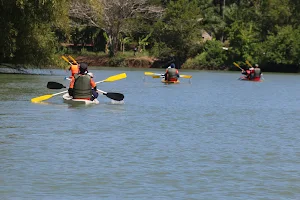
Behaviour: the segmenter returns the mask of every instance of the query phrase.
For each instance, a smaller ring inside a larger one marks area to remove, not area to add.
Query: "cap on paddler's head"
[[[171,65],[171,68],[175,68],[175,64],[173,62]]]
[[[86,72],[88,68],[88,64],[86,63],[80,63],[79,66],[80,73],[82,73],[82,74]]]

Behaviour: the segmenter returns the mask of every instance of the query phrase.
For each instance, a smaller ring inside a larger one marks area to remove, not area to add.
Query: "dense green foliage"
[[[136,9],[125,11],[126,7],[122,6],[122,0],[109,1],[105,0],[1,0],[0,5],[0,26],[1,30],[0,45],[0,63],[17,63],[27,65],[37,66],[46,64],[51,65],[59,65],[57,57],[67,49],[61,47],[60,43],[73,43],[77,48],[72,49],[78,53],[89,51],[97,52],[101,51],[114,56],[116,52],[123,53],[137,46],[140,51],[145,51],[167,63],[174,62],[183,68],[204,69],[223,69],[227,67],[235,69],[232,63],[237,62],[243,66],[246,60],[253,64],[258,63],[268,71],[300,71],[300,1],[290,0],[178,0],[130,0],[126,6],[130,7],[130,2]],[[85,9],[71,12],[75,3]],[[92,48],[87,48],[84,44],[92,44]],[[203,37],[205,32],[210,38]]]
[[[1,17],[0,26],[1,30],[0,45],[0,62],[8,62],[36,66],[50,63],[54,63],[58,59],[54,59],[56,50],[59,44],[54,33],[56,29],[64,29],[65,23],[68,19],[67,10],[64,10],[68,4],[68,2],[64,0],[4,0],[0,2],[0,13]]]

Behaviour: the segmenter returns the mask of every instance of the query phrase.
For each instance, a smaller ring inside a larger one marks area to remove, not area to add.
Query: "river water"
[[[66,72],[57,70],[50,75],[0,75],[0,199],[5,200],[25,199],[36,200],[120,199],[137,200],[155,199],[164,200],[184,199],[195,200],[245,200],[254,199],[275,200],[300,199],[300,76],[296,74],[280,74],[264,73],[264,82],[239,81],[240,73],[233,72],[180,71],[193,77],[191,83],[186,79],[181,79],[181,84],[165,85],[158,79],[143,75],[146,70],[117,68],[109,69],[104,68],[100,70],[92,69],[96,81],[103,80],[110,76],[125,72],[128,78],[117,81],[98,84],[99,89],[109,92],[119,92],[125,95],[124,102],[117,104],[105,96],[99,95],[100,104],[91,106],[71,106],[63,103],[61,96],[55,96],[40,104],[31,103],[30,99],[41,95],[57,93],[64,90],[50,90],[46,88],[47,81],[57,81],[67,86],[68,82],[64,79]],[[151,72],[163,72],[158,69]]]

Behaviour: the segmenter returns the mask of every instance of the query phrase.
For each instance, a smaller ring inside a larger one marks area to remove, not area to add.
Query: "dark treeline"
[[[61,59],[57,58],[66,51],[66,46],[72,46],[74,51],[81,53],[89,51],[94,52],[104,52],[112,58],[125,51],[132,51],[134,47],[160,60],[160,64],[174,62],[183,68],[200,69],[215,69],[234,68],[233,62],[237,62],[242,66],[246,66],[246,60],[253,64],[258,63],[264,71],[287,72],[300,72],[300,1],[289,0],[154,0],[3,0],[0,3],[0,63],[22,64],[32,66],[43,66],[48,65],[61,66]]]

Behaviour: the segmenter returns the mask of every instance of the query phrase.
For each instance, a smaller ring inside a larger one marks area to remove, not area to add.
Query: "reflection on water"
[[[260,83],[237,80],[240,74],[236,73],[186,71],[181,74],[190,74],[194,77],[192,85],[185,79],[178,85],[164,85],[157,79],[149,77],[143,82],[144,70],[108,69],[92,69],[97,81],[125,71],[128,78],[119,81],[97,84],[101,90],[122,93],[126,96],[123,102],[114,101],[103,95],[99,95],[100,104],[88,106],[72,106],[63,103],[62,97],[58,95],[40,103],[31,103],[29,99],[54,92],[46,88],[48,80],[63,83],[67,73],[63,71],[50,76],[18,75],[0,75],[0,153],[1,199],[161,199],[299,199],[300,176],[299,171],[300,140],[298,136],[300,131],[299,102],[299,75],[287,74],[264,74],[265,81]]]

